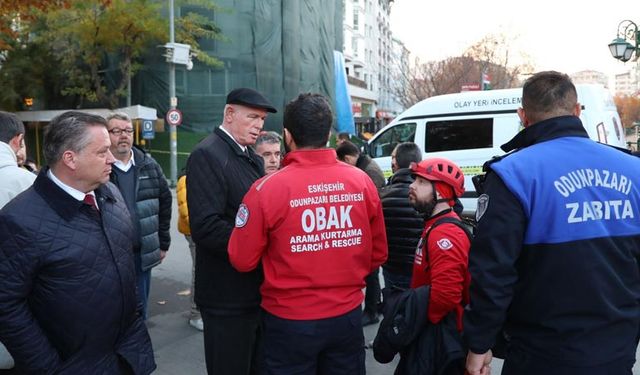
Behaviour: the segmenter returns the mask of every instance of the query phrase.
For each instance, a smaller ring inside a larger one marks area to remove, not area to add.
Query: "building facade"
[[[570,75],[571,78],[574,84],[601,84],[605,87],[608,87],[608,76],[604,73],[598,71],[590,70],[586,70],[577,72]]]
[[[343,51],[352,106],[352,111],[356,120],[374,117],[378,97],[372,75],[372,36],[374,31],[370,16],[372,12],[372,0],[344,0],[344,21],[343,28],[344,42]]]
[[[403,47],[398,56],[408,59],[408,53],[400,41],[394,41],[390,25],[390,13],[393,0],[344,0],[344,22],[343,27],[344,43],[343,50],[353,112],[356,124],[356,129],[359,133],[366,132],[370,133],[391,121],[402,109],[398,104],[394,88],[393,73],[398,64],[394,47],[398,43]]]
[[[638,68],[633,68],[626,72],[615,75],[615,95],[625,95],[629,96],[634,95],[640,95],[640,84],[639,79]]]

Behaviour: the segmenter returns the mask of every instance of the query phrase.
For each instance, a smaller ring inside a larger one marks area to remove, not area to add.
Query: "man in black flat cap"
[[[235,224],[236,214],[244,196],[254,181],[264,175],[264,161],[249,146],[254,144],[261,131],[268,112],[275,113],[276,109],[262,94],[250,88],[239,88],[230,92],[227,97],[222,124],[210,135],[198,144],[191,154],[187,163],[187,200],[192,238],[196,245],[195,301],[200,310],[204,325],[205,356],[208,373],[218,375],[244,375],[259,373],[259,361],[257,357],[261,340],[259,288],[262,282],[262,269],[246,273],[238,273],[229,262],[227,250],[228,241]]]

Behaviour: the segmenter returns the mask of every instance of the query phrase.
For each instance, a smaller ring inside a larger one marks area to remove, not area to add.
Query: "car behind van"
[[[432,157],[443,157],[451,160],[460,166],[465,174],[465,193],[461,200],[464,206],[464,215],[474,217],[477,195],[471,179],[474,175],[482,173],[482,165],[494,156],[503,155],[500,146],[510,140],[523,127],[517,114],[517,109],[521,106],[522,88],[511,89],[467,92],[437,96],[426,99],[416,104],[404,112],[374,135],[369,141],[366,148],[368,153],[380,166],[387,177],[391,175],[391,153],[398,143],[407,142],[415,142],[423,152],[423,158]],[[622,125],[611,94],[601,85],[576,85],[579,101],[582,106],[581,119],[590,137],[599,142],[622,148],[626,147]]]

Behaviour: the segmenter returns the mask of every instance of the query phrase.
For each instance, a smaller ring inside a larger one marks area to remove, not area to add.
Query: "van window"
[[[370,156],[374,158],[390,156],[397,144],[404,142],[413,142],[414,140],[416,128],[416,123],[402,123],[388,129],[373,141],[370,145]]]
[[[426,125],[425,152],[432,152],[484,148],[491,148],[493,145],[493,118],[474,118],[476,119],[452,120],[448,120],[429,122]]]

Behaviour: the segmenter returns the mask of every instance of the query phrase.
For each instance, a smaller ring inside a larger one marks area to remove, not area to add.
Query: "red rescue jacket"
[[[411,285],[412,289],[425,285],[431,285],[431,291],[429,299],[428,316],[429,321],[436,324],[451,311],[456,311],[458,320],[458,329],[462,331],[462,315],[464,310],[463,306],[469,302],[469,293],[470,275],[468,269],[468,260],[470,241],[464,230],[454,224],[446,223],[436,226],[429,234],[429,238],[425,241],[424,236],[438,219],[445,217],[457,218],[457,214],[452,211],[446,211],[427,220],[421,239],[416,250]]]
[[[353,310],[363,302],[364,277],[382,264],[387,259],[387,241],[382,209],[377,190],[370,178],[359,169],[337,161],[334,149],[314,149],[289,152],[283,162],[284,168],[257,181],[246,195],[236,218],[236,225],[229,242],[228,252],[231,263],[238,271],[245,272],[256,268],[261,259],[265,278],[261,287],[262,307],[268,312],[281,318],[297,320],[312,320],[338,316]]]

